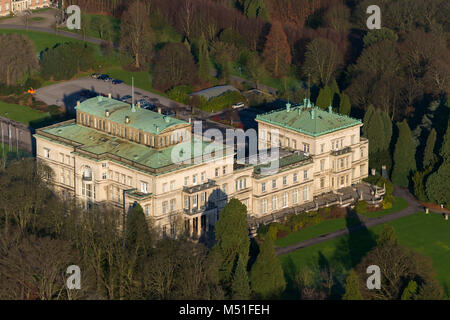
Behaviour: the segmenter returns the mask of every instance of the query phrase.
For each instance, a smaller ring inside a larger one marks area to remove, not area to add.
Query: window
[[[107,174],[108,173],[104,172],[102,174],[102,179],[105,180],[107,179]]]
[[[277,187],[277,183],[276,179],[273,179],[272,182],[272,188],[276,189],[275,188]]]
[[[310,149],[310,145],[305,143],[303,143],[304,148],[304,152],[309,153]]]
[[[162,204],[162,208],[163,214],[166,214],[167,212],[167,201],[164,201]]]
[[[129,176],[128,179],[130,187],[131,186],[133,185],[133,181],[132,177]]]
[[[288,206],[288,193],[286,192],[284,192],[282,198],[282,207],[284,208]]]
[[[277,208],[277,196],[273,196],[272,199],[272,210],[276,210]]]
[[[264,181],[261,185],[261,188],[262,192],[266,192],[266,184]]]
[[[107,163],[102,163],[102,168],[106,168],[107,167]]]
[[[218,177],[219,175],[219,168],[215,168],[215,176]]]
[[[303,189],[303,201],[308,201],[308,186],[305,186]]]
[[[171,199],[170,202],[170,212],[173,212],[175,209],[175,199]]]
[[[365,149],[361,148],[361,158],[364,158],[364,150]]]
[[[267,213],[267,199],[262,199],[261,203],[261,207],[262,213]]]
[[[163,193],[167,192],[167,183],[163,183],[162,187],[162,191]]]
[[[283,185],[287,185],[287,176],[283,176]]]
[[[194,187],[197,183],[197,175],[193,175],[192,179],[193,177],[192,181],[193,179],[193,183]]]
[[[296,189],[293,190],[293,195],[292,200],[293,204],[297,204],[298,200],[298,190]]]
[[[322,144],[321,145],[321,153],[324,153],[324,146],[326,145]]]
[[[123,173],[122,175],[122,180],[123,184],[127,184],[126,183],[127,180],[125,175]]]
[[[226,173],[226,166],[223,166],[222,171],[223,171],[223,175],[227,174]]]
[[[184,207],[185,209],[189,209],[190,203],[190,201],[189,196],[185,196],[184,199]]]
[[[344,162],[344,158],[341,158],[340,161],[340,168],[344,168],[345,167]]]
[[[298,175],[299,174],[295,173],[293,175],[293,183],[296,183],[298,180]]]
[[[320,169],[322,172],[325,168],[325,159],[322,159],[320,162]]]
[[[297,144],[296,140],[293,140],[293,149],[297,149]]]
[[[344,186],[344,176],[341,176],[340,180],[341,186]]]
[[[223,184],[222,189],[223,193],[225,193],[226,195],[227,191],[227,184]]]
[[[141,182],[141,192],[147,194],[148,192],[148,183],[144,182]]]
[[[192,204],[193,208],[197,208],[198,204],[198,195],[194,195],[192,199],[193,201],[192,200],[193,206]]]
[[[331,149],[334,150],[335,150],[335,141],[332,141],[332,145]]]
[[[303,172],[304,180],[307,180],[308,178],[308,170],[304,170]]]
[[[64,184],[65,184],[65,173],[64,169],[61,169],[61,183]]]
[[[184,177],[184,186],[187,186],[189,181],[189,177]]]
[[[50,149],[44,148],[44,157],[46,158],[50,158]]]
[[[205,203],[206,201],[206,192],[202,192],[201,195],[201,203]]]
[[[60,158],[62,163],[64,163],[64,154],[62,153],[60,153]]]
[[[206,172],[202,172],[201,175],[201,181],[203,182],[205,180]]]
[[[322,177],[320,180],[320,188],[322,188],[322,190],[325,186],[325,178]]]
[[[334,186],[334,178],[335,177],[331,178],[331,182],[333,188]]]
[[[175,181],[171,181],[170,184],[170,189],[172,192],[175,188]]]

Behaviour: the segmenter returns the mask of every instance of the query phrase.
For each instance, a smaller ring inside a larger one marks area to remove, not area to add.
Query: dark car
[[[133,98],[132,97],[131,95],[126,95],[120,98],[120,101],[125,102],[129,101]]]
[[[104,74],[101,75],[96,78],[100,80],[104,80],[107,81],[111,79],[109,76],[110,75]]]
[[[114,85],[123,83],[123,81],[122,80],[114,79],[113,81],[112,79],[112,84],[114,84]]]

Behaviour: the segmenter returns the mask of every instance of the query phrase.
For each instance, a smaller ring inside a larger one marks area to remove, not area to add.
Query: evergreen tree
[[[348,95],[344,93],[341,93],[340,96],[340,102],[339,109],[339,113],[345,115],[350,115],[351,110],[351,106],[350,99]]]
[[[266,236],[261,244],[260,251],[250,273],[250,280],[252,289],[258,298],[267,299],[279,297],[285,289],[286,283],[281,265],[276,254],[272,238],[270,236]]]
[[[342,300],[363,300],[363,298],[360,291],[359,286],[358,276],[356,272],[352,269],[347,277],[345,287],[345,292],[342,298]]]
[[[232,299],[239,300],[246,300],[250,298],[250,291],[248,275],[244,264],[241,258],[239,256],[233,277],[232,286]]]
[[[437,136],[436,135],[436,130],[433,128],[430,133],[427,139],[423,157],[423,168],[427,168],[429,166],[435,166],[433,165],[437,162],[437,158],[434,153],[434,149],[436,141]]]
[[[363,121],[364,124],[362,129],[363,135],[363,137],[368,138],[368,133],[371,123],[372,116],[374,115],[375,111],[375,109],[373,105],[370,105],[365,113]]]
[[[447,207],[450,207],[450,188],[448,188],[448,184],[450,180],[450,121],[446,133],[443,139],[443,143],[441,149],[440,154],[442,158],[442,163],[437,171],[430,175],[426,183],[426,188],[427,194],[430,200],[439,204],[443,204]]]
[[[148,254],[153,244],[154,238],[151,232],[144,213],[142,208],[137,202],[134,207],[129,211],[126,222],[126,245],[130,252],[135,252],[139,256]]]
[[[325,88],[320,89],[320,90],[316,103],[317,106],[323,109],[328,109],[329,106],[332,105],[332,100],[333,94],[331,88],[328,86],[323,87]]]
[[[401,300],[413,300],[417,292],[417,288],[418,288],[417,284],[415,281],[411,280],[403,292],[401,298]]]
[[[199,78],[205,81],[206,81],[210,80],[211,76],[210,71],[210,59],[208,51],[208,48],[206,40],[204,36],[204,34],[202,34],[199,44],[198,66],[198,68]]]
[[[403,122],[397,124],[399,131],[399,136],[395,146],[394,157],[394,163],[392,175],[392,181],[399,186],[408,187],[409,183],[409,178],[411,174],[416,171],[415,150],[415,146],[413,142],[410,129],[406,120],[401,121]]]
[[[244,266],[247,264],[249,256],[249,249],[250,243],[248,235],[247,207],[238,200],[233,197],[222,210],[218,221],[215,227],[215,237],[217,242],[214,248],[222,259],[220,270],[220,277],[223,284],[227,287],[232,279],[233,268],[238,256],[242,259]]]
[[[392,122],[389,116],[386,112],[382,111],[380,111],[381,117],[383,123],[384,131],[383,129],[384,137],[384,138],[381,145],[381,149],[386,151],[389,150],[390,145],[392,137],[392,130],[393,130],[392,126]]]
[[[267,69],[272,72],[273,75],[278,78],[288,74],[291,63],[292,58],[291,51],[287,38],[282,26],[278,21],[273,21],[270,31],[267,37],[264,49],[263,55]]]

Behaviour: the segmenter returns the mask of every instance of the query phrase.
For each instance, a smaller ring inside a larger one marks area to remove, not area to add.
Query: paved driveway
[[[83,90],[87,89],[98,94],[103,94],[107,95],[111,93],[112,97],[116,99],[126,95],[131,95],[132,90],[131,86],[124,83],[115,85],[110,82],[95,79],[88,77],[62,82],[38,89],[36,92],[36,98],[50,105],[66,106],[69,112],[74,112],[74,108],[78,100],[83,100],[84,97],[80,95]],[[135,101],[144,98],[157,105],[172,109],[179,108],[187,108],[187,106],[167,98],[154,93],[137,88],[135,88]]]

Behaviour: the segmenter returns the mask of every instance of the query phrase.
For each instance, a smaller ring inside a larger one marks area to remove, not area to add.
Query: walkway
[[[423,211],[423,207],[410,193],[407,189],[396,187],[395,186],[394,195],[402,198],[408,203],[408,207],[397,212],[380,217],[371,219],[363,219],[366,221],[362,224],[342,229],[314,238],[299,242],[283,248],[276,248],[277,255],[282,255],[304,248],[326,241],[366,228],[370,228],[380,224],[395,220],[418,212]]]

